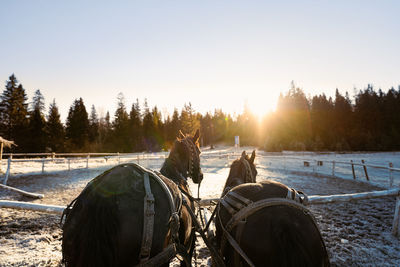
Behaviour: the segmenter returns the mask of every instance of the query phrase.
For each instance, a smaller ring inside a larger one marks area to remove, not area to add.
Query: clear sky
[[[324,93],[331,97],[337,87],[342,92],[348,91],[352,96],[354,87],[361,89],[371,83],[377,88],[387,89],[400,84],[400,1],[122,1],[0,1],[0,79],[3,85],[13,72],[26,89],[30,101],[35,90],[40,89],[46,99],[47,106],[54,97],[64,120],[74,99],[82,97],[88,110],[93,103],[100,113],[108,110],[113,116],[116,106],[118,92],[124,93],[129,113],[132,102],[138,97],[141,103],[147,97],[150,107],[157,105],[160,110],[171,112],[175,106],[179,109],[191,100],[194,109],[203,113],[219,108],[231,113],[241,113],[246,102],[255,113],[261,114],[274,108],[280,92],[287,92],[292,80],[309,95]]]

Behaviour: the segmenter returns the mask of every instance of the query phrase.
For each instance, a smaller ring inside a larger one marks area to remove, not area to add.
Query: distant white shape
[[[239,136],[235,136],[235,147],[240,147],[240,143]]]

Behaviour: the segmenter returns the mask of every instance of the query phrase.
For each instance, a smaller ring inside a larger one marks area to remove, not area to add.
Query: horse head
[[[230,168],[230,172],[228,177],[223,191],[223,196],[230,189],[238,185],[245,183],[255,183],[256,181],[257,171],[254,163],[255,155],[255,151],[254,149],[250,157],[243,151],[240,158],[235,160],[232,164]]]
[[[180,130],[180,135],[174,142],[169,158],[173,158],[177,169],[184,178],[191,177],[194,183],[200,183],[203,178],[203,174],[200,165],[200,153],[201,153],[198,142],[199,138],[199,130],[197,130],[194,136],[188,135],[184,135]]]

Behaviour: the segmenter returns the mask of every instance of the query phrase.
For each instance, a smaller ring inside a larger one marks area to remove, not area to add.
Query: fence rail
[[[86,168],[89,169],[89,164],[91,160],[96,160],[103,159],[106,165],[108,161],[113,159],[118,161],[118,165],[121,161],[121,159],[130,159],[137,162],[139,164],[150,160],[161,159],[165,159],[168,155],[165,153],[152,154],[138,153],[56,153],[23,153],[19,154],[8,154],[10,155],[7,160],[7,166],[3,182],[5,186],[11,173],[12,163],[37,163],[41,164],[41,173],[45,173],[46,163],[57,163],[55,164],[63,163],[67,164],[66,168],[71,171],[71,163],[86,163]],[[33,158],[13,158],[13,156],[21,157],[28,156]],[[51,158],[45,157],[39,157],[42,156],[51,156]],[[1,172],[1,162],[0,160],[0,174]],[[69,156],[71,157],[64,157]]]
[[[396,236],[400,235],[400,188],[394,188],[388,190],[367,192],[359,193],[346,194],[328,195],[317,195],[309,196],[307,205],[328,204],[338,202],[347,202],[355,200],[371,199],[378,198],[396,196],[396,202],[392,228],[392,235]],[[198,204],[198,207],[203,207],[217,204],[221,198],[211,198],[209,199],[201,199]]]
[[[23,154],[5,154],[5,156],[9,156],[7,160],[7,169],[4,181],[5,186],[10,175],[12,163],[35,162],[41,163],[42,171],[45,172],[46,163],[54,162],[55,163],[67,163],[70,171],[72,162],[86,162],[86,168],[89,168],[89,162],[91,159],[96,160],[103,158],[106,163],[111,159],[115,159],[120,163],[121,159],[131,159],[140,163],[147,160],[160,159],[166,158],[167,153],[152,154],[136,153],[41,153],[25,153]],[[309,197],[309,204],[318,204],[338,202],[343,202],[362,199],[370,199],[391,196],[396,196],[396,205],[392,233],[397,236],[400,231],[400,224],[399,220],[400,208],[400,188],[392,188],[388,190],[349,194],[345,194],[322,196],[315,195]],[[264,158],[279,159],[283,160],[283,168],[288,170],[287,161],[292,160],[299,161],[310,167],[310,162],[316,166],[322,166],[322,164],[332,164],[332,176],[335,176],[335,169],[340,165],[351,166],[354,180],[355,176],[354,166],[362,166],[365,173],[366,179],[369,179],[367,168],[386,170],[389,172],[390,187],[393,187],[393,172],[400,172],[400,168],[394,168],[391,162],[388,167],[372,164],[360,163],[356,163],[352,161],[348,162],[341,160],[330,160],[314,158],[297,157],[281,155],[258,155],[258,158]],[[6,207],[42,211],[56,213],[61,213],[65,207],[31,203],[7,201],[0,200],[0,207]],[[229,165],[231,160],[240,157],[240,153],[223,151],[217,152],[212,151],[201,155],[202,159],[211,159],[217,157],[228,163],[225,167]],[[204,199],[200,202],[200,206],[209,205],[220,200],[217,198],[212,199]],[[18,157],[34,157],[32,158],[13,158],[13,156]]]

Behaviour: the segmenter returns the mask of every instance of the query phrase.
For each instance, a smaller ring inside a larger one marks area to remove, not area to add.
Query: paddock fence
[[[309,196],[309,205],[354,201],[364,199],[371,199],[385,197],[396,197],[396,202],[393,221],[392,234],[396,236],[400,235],[400,168],[395,168],[393,163],[389,162],[387,166],[366,163],[363,159],[359,162],[352,160],[347,161],[341,160],[333,160],[315,157],[311,158],[302,156],[272,155],[266,155],[259,153],[256,158],[258,161],[263,160],[263,166],[256,166],[272,170],[297,173],[305,175],[314,175],[324,177],[333,177],[357,180],[390,188],[387,190],[350,194],[342,194],[321,196],[319,195]],[[70,170],[73,168],[87,168],[119,164],[125,162],[135,162],[149,168],[159,168],[159,160],[167,158],[168,152],[162,152],[152,154],[138,153],[132,154],[120,153],[44,153],[3,155],[7,158],[7,168],[3,182],[5,186],[12,169],[11,168],[13,163],[36,163],[36,168],[39,168],[43,174],[46,167],[50,170],[52,165],[61,166],[65,170]],[[228,150],[210,151],[201,154],[202,164],[212,164],[212,166],[221,169],[229,166],[233,160],[240,157],[241,152]],[[65,207],[61,206],[48,205],[33,203],[0,200],[0,207],[35,210],[38,211],[56,213],[62,213]],[[212,205],[220,200],[217,198],[201,200],[199,206],[207,206]]]

